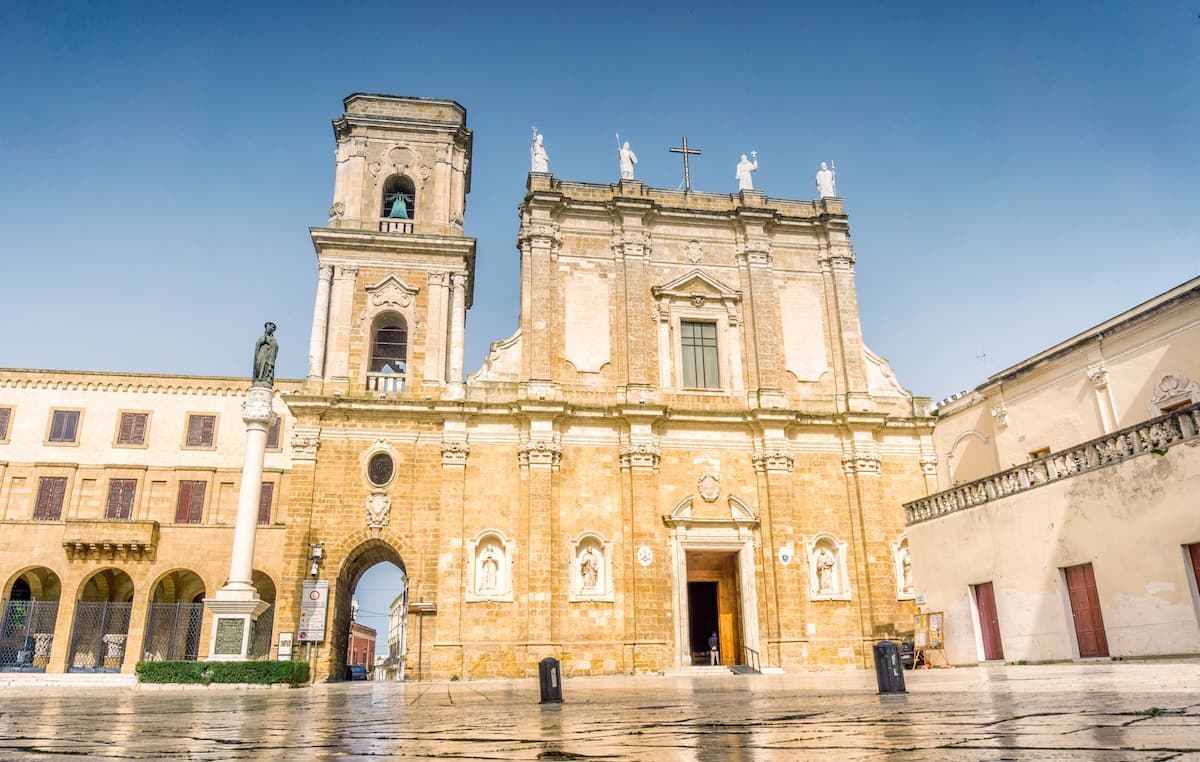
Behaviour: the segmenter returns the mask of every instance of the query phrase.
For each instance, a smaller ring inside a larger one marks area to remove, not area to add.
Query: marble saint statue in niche
[[[530,151],[531,153],[531,172],[536,173],[549,173],[548,162],[549,162],[548,155],[544,147],[544,135],[538,132],[534,126]]]
[[[481,556],[479,570],[481,574],[477,592],[498,592],[499,563],[494,546],[488,546]]]
[[[814,557],[814,565],[817,574],[818,592],[824,594],[837,592],[834,580],[834,574],[836,566],[836,560],[833,553],[827,547],[820,547]]]
[[[836,167],[830,169],[826,162],[821,162],[820,167],[815,177],[816,186],[819,194],[819,198],[832,197],[836,197]]]
[[[599,584],[600,560],[599,555],[594,547],[588,546],[582,555],[579,563],[581,584],[581,592],[597,592]]]
[[[736,177],[738,184],[738,190],[753,190],[753,186],[751,173],[758,170],[757,151],[751,151],[750,155],[754,160],[748,159],[746,154],[742,155],[736,169]]]
[[[913,589],[911,556],[909,548],[905,547],[900,550],[901,558],[902,582],[902,592],[907,593],[912,593]]]

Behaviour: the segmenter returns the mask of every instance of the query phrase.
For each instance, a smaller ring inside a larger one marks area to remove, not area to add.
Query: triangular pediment
[[[741,295],[740,291],[733,289],[699,269],[695,269],[663,284],[652,287],[652,292],[655,297],[689,297],[694,294],[700,294],[719,299],[740,299]]]

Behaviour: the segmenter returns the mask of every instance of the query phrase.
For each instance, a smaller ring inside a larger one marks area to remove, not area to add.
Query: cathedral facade
[[[255,628],[267,651],[298,631],[306,580],[329,582],[327,635],[310,651],[317,679],[341,676],[353,589],[367,567],[388,560],[404,569],[421,628],[407,626],[409,670],[444,679],[531,675],[542,657],[558,657],[566,674],[661,672],[716,658],[722,664],[793,670],[867,667],[872,642],[908,628],[913,610],[902,505],[937,488],[928,400],[911,396],[862,340],[855,290],[855,256],[841,199],[779,200],[751,190],[722,194],[661,190],[628,178],[612,184],[578,183],[531,171],[520,213],[521,310],[516,333],[493,344],[483,367],[464,378],[464,331],[475,284],[475,241],[462,233],[473,143],[464,108],[452,101],[354,94],[334,122],[337,173],[327,225],[310,230],[317,257],[317,289],[306,379],[277,384],[275,406],[281,421],[264,479],[273,482],[255,553],[256,583],[271,586],[269,626]],[[205,389],[226,408],[239,398],[233,380],[131,378],[105,384],[102,375],[9,371],[0,380],[0,408],[11,411],[0,439],[0,503],[5,535],[25,526],[32,550],[0,548],[5,600],[52,588],[58,598],[51,643],[26,642],[49,672],[77,668],[78,604],[121,600],[130,606],[122,643],[130,655],[153,659],[153,604],[192,602],[220,586],[232,529],[219,518],[235,491],[238,422],[232,409],[218,434],[191,420],[210,409],[179,388]],[[157,428],[178,424],[185,447],[169,436],[139,449],[118,448],[127,414],[141,411]],[[104,428],[94,446],[60,447],[50,439],[65,410],[78,426]],[[191,621],[200,659],[208,641],[206,612]],[[104,663],[113,638],[94,647],[90,661]],[[58,513],[39,510],[62,487]],[[122,539],[135,524],[144,539]]]

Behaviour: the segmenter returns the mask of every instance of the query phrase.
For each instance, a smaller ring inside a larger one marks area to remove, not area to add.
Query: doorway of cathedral
[[[688,644],[693,665],[716,663],[724,665],[744,664],[744,641],[740,614],[742,606],[738,569],[738,551],[699,550],[686,552],[688,617]],[[717,637],[716,659],[711,653],[710,640],[714,633]]]
[[[363,543],[349,553],[334,584],[332,628],[328,634],[330,681],[374,679],[377,673],[383,679],[404,679],[407,606],[407,579],[403,559],[392,546],[382,539],[372,539]]]

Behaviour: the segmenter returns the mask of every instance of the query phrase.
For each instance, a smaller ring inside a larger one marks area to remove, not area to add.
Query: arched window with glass
[[[376,319],[372,333],[371,356],[367,376],[367,390],[383,394],[402,392],[405,386],[407,367],[407,324],[403,317],[394,313],[388,313]]]
[[[413,181],[405,175],[394,175],[385,180],[380,215],[380,232],[412,232],[412,227],[415,216],[415,187]]]

